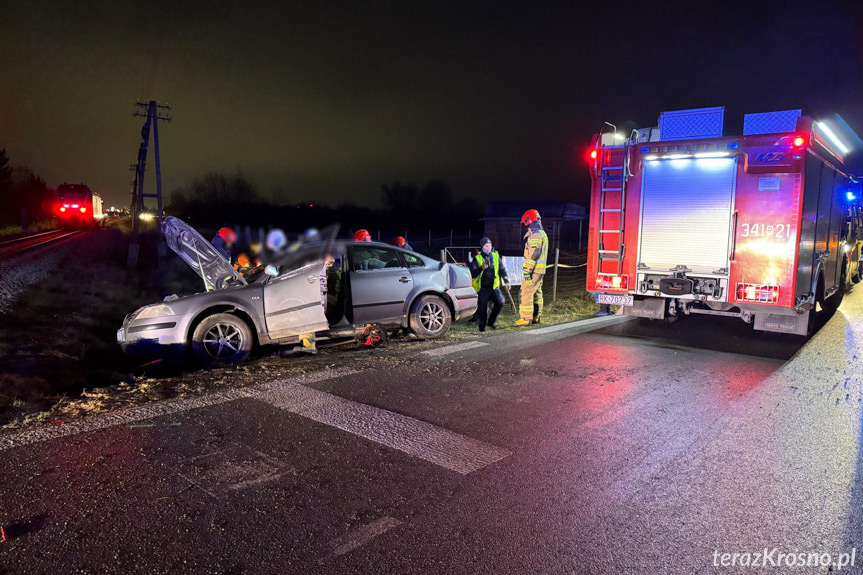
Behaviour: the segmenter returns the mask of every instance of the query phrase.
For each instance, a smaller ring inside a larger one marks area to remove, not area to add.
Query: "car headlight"
[[[174,311],[170,306],[163,304],[153,305],[144,307],[136,314],[135,319],[147,319],[174,315]]]

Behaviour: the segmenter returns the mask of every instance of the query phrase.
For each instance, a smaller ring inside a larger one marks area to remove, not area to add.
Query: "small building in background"
[[[580,253],[586,245],[586,237],[588,230],[587,220],[589,215],[586,207],[574,203],[547,201],[490,201],[487,206],[484,218],[484,235],[490,238],[498,251],[505,255],[521,255],[524,243],[523,237],[526,229],[521,223],[521,216],[529,209],[539,210],[543,226],[549,238],[551,249],[558,248],[564,251]]]

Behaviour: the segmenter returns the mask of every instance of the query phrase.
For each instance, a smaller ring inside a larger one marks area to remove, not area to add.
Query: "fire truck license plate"
[[[633,305],[634,296],[630,295],[596,294],[596,302],[600,304],[631,306]]]

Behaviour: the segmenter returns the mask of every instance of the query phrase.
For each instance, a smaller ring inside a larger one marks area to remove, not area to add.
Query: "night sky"
[[[14,164],[30,166],[54,187],[65,181],[87,183],[111,202],[126,205],[142,119],[130,116],[135,99],[155,99],[172,104],[173,123],[161,126],[163,180],[166,193],[209,170],[242,171],[265,194],[281,186],[286,201],[378,203],[381,183],[445,180],[457,196],[485,200],[528,198],[586,200],[589,179],[581,154],[603,121],[653,126],[661,110],[726,105],[726,132],[741,131],[743,113],[802,107],[809,114],[841,113],[858,132],[863,132],[863,13],[858,2],[807,2],[797,7],[785,2],[616,2],[522,3],[449,1],[345,2],[168,2],[6,0],[0,9],[0,141]]]

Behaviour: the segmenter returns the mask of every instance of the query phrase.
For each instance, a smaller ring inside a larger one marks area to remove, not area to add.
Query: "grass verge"
[[[0,425],[27,424],[29,419],[70,395],[79,395],[84,389],[113,384],[125,378],[129,367],[116,342],[116,331],[126,314],[138,306],[158,300],[158,291],[151,275],[145,272],[126,270],[124,265],[129,238],[118,230],[106,228],[93,231],[58,249],[63,251],[57,270],[46,280],[33,285],[3,317],[0,327]]]

